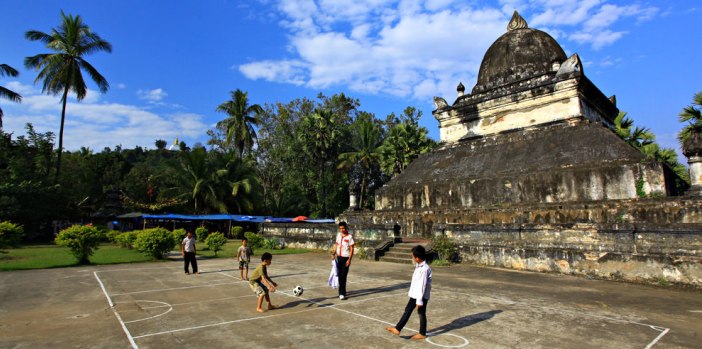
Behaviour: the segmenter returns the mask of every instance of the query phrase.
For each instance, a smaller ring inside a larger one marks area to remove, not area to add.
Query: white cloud
[[[317,89],[346,86],[353,91],[371,94],[384,94],[427,101],[433,95],[454,96],[457,83],[461,81],[469,90],[476,80],[479,66],[485,52],[491,43],[506,31],[507,22],[515,9],[528,14],[530,27],[545,28],[565,45],[569,42],[600,49],[617,41],[630,31],[614,27],[625,18],[633,18],[640,21],[649,19],[657,13],[657,8],[634,5],[613,5],[604,0],[502,0],[494,7],[454,0],[281,0],[274,4],[283,19],[279,23],[289,36],[287,55],[291,57],[258,60],[236,66],[248,79],[261,79]]]
[[[149,90],[138,90],[137,93],[140,99],[149,101],[150,102],[159,102],[168,95],[162,88],[155,88],[157,89]]]
[[[155,139],[173,139],[177,136],[189,143],[195,143],[209,127],[204,121],[202,115],[191,113],[161,114],[139,106],[116,103],[98,103],[98,93],[89,91],[88,96],[81,103],[70,98],[67,105],[64,135],[64,148],[70,150],[76,150],[83,146],[99,151],[108,146],[121,145],[126,148],[138,146],[153,148]],[[25,123],[32,123],[38,132],[51,132],[58,134],[60,123],[61,108],[60,97],[41,94],[37,88],[28,92],[22,103],[4,107],[3,129],[9,133],[14,133],[14,137],[24,134]]]

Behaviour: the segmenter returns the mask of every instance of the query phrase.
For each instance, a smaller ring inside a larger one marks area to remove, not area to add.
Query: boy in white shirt
[[[420,328],[419,333],[410,338],[414,340],[422,340],[426,338],[426,309],[430,296],[432,280],[432,271],[426,262],[426,252],[424,246],[418,245],[412,248],[413,259],[416,264],[408,294],[410,299],[401,318],[395,327],[386,327],[387,331],[392,333],[398,335],[409,319],[415,307],[419,315],[420,323]]]

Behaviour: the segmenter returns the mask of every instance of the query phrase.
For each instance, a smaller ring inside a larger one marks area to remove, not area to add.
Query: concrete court
[[[349,300],[342,301],[326,284],[331,266],[328,255],[320,253],[274,256],[269,273],[279,285],[279,291],[272,294],[273,303],[282,308],[261,314],[255,311],[256,297],[240,279],[233,259],[200,260],[201,276],[184,275],[180,261],[9,272],[0,272],[0,348],[383,348],[700,348],[702,341],[702,292],[667,289],[559,275],[534,273],[468,266],[434,267],[432,296],[427,309],[429,338],[419,342],[409,340],[419,326],[416,312],[398,338],[385,331],[383,327],[395,324],[404,309],[413,266],[354,260],[349,275]],[[306,288],[302,297],[292,296],[292,288],[299,284]]]

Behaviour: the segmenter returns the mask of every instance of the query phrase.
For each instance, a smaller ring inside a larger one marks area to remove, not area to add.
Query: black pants
[[[410,297],[407,305],[403,314],[401,318],[395,327],[399,331],[401,331],[408,321],[413,311],[416,307],[416,299]],[[428,299],[423,299],[423,306],[416,309],[419,315],[420,325],[419,333],[426,336],[426,328],[427,324],[426,315],[426,310],[428,303]]]
[[[196,256],[195,252],[185,252],[184,255],[184,269],[186,273],[189,273],[189,265],[192,264],[193,272],[193,273],[197,273],[198,271]]]
[[[341,297],[342,294],[346,298],[346,288],[347,276],[350,268],[346,266],[346,262],[348,261],[349,257],[345,257],[337,256],[336,259],[337,268],[338,282],[339,282],[338,293]]]

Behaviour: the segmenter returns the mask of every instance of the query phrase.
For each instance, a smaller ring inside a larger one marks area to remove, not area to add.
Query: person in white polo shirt
[[[347,299],[346,287],[347,277],[354,252],[354,247],[355,243],[352,235],[348,231],[346,222],[343,221],[339,223],[339,228],[340,232],[337,234],[335,243],[333,246],[332,259],[336,259],[338,282],[338,293],[341,300]]]

